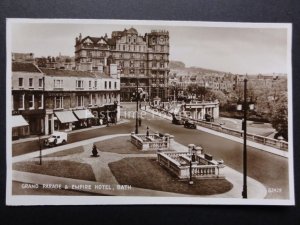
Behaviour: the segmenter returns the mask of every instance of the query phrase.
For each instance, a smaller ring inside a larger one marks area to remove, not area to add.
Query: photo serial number
[[[269,188],[267,189],[268,193],[281,193],[282,192],[282,188]]]

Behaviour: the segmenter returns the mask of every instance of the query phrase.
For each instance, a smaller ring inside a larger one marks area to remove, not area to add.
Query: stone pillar
[[[200,111],[197,112],[197,120],[198,120],[202,119],[201,110],[200,108]]]
[[[196,155],[200,155],[203,154],[203,148],[200,146],[198,146],[194,149],[196,149]]]
[[[214,108],[214,118],[219,118],[219,105],[215,105],[217,106]]]
[[[120,112],[121,114],[120,109],[120,102],[118,102],[117,109],[117,121],[121,120],[120,119]]]
[[[174,143],[174,135],[171,135],[169,136],[170,144],[172,144]]]
[[[49,117],[47,113],[45,116],[44,122],[45,126],[44,124],[45,131],[45,135],[48,135],[49,133]]]
[[[54,114],[52,114],[51,117],[51,135],[54,131]]]
[[[201,110],[201,116],[202,118],[200,119],[204,119],[205,110],[204,106]]]

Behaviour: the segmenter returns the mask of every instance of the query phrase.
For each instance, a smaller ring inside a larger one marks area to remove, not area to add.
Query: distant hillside
[[[169,65],[170,67],[170,69],[184,69],[185,68],[185,64],[183,62],[179,61],[170,61]]]
[[[217,73],[215,74],[222,73],[226,73],[222,71],[212,70],[214,69],[209,69],[198,67],[189,67],[185,69],[187,70],[186,71],[193,73],[203,74],[210,73]]]
[[[211,74],[215,75],[228,74],[232,74],[231,72],[219,71],[211,69],[204,68],[198,67],[185,67],[185,65],[183,62],[179,61],[170,61],[169,66],[170,64],[170,69],[171,73],[177,74],[178,76],[187,75],[206,75]],[[248,74],[248,76],[255,76],[259,75],[268,76],[276,76],[283,77],[288,75],[285,73],[265,73],[263,74]],[[244,74],[239,74],[242,75],[246,75]]]
[[[216,73],[223,73],[223,72],[210,69],[203,68],[197,67],[185,67],[185,64],[183,62],[179,61],[170,61],[169,66],[171,71],[175,71],[179,72],[180,71],[185,73],[198,74]]]

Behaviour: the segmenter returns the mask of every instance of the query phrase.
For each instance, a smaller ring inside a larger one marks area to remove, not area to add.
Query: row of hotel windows
[[[99,51],[86,51],[88,52],[82,51],[84,52],[80,53],[80,56],[85,57],[91,58],[91,59],[85,59],[85,58],[80,61],[85,62],[91,62],[91,60],[93,58],[97,58],[97,56],[100,57],[98,56],[104,57],[110,55]],[[113,57],[123,59],[144,59],[145,61],[146,57],[145,54],[135,54],[131,53],[129,54],[125,54],[125,58],[122,53],[120,54],[112,54]],[[152,60],[166,60],[169,58],[165,55],[166,56],[162,55],[158,56],[154,55],[152,58],[152,55],[149,55],[149,59]],[[95,62],[104,64],[104,60],[102,59],[95,59]]]
[[[54,82],[54,88],[63,88],[63,80],[57,79],[55,79]],[[76,88],[83,88],[83,80],[76,80]],[[110,80],[109,82],[105,81],[104,84],[104,88],[107,89],[107,88],[110,89],[112,88],[112,83]],[[24,78],[19,78],[19,87],[24,87]],[[41,77],[38,81],[38,87],[41,88],[43,87],[43,80]],[[33,89],[33,78],[29,78],[29,88],[32,87]],[[89,81],[89,88],[92,88],[92,81]],[[114,89],[117,89],[117,82],[114,82]],[[97,85],[97,81],[94,81],[94,86],[96,89]]]
[[[100,50],[87,51],[83,50],[78,56],[83,57],[88,57],[92,58],[103,57],[103,58],[110,55],[110,53],[106,53]],[[126,59],[132,58],[136,58],[145,59],[146,57],[146,55],[144,54],[132,54],[134,53],[127,54],[119,53],[121,54],[113,53],[112,56],[118,58],[128,58]],[[104,63],[104,61],[101,61],[101,63]],[[163,56],[162,57],[163,59]]]
[[[136,45],[124,45],[121,44],[117,45],[117,50],[122,51],[133,51],[142,52],[146,52],[146,46]],[[81,56],[86,57],[84,56],[102,57],[106,56],[108,54],[103,51],[89,51],[88,53],[87,51],[87,56],[85,52],[82,52]],[[165,49],[164,46],[156,45],[158,46],[153,46],[153,50],[156,51],[164,52]]]
[[[35,109],[35,102],[37,102],[37,108],[39,109],[43,109],[44,107],[44,95],[42,94],[36,95],[30,94],[28,97],[28,104],[29,110],[31,110]],[[54,109],[63,109],[63,103],[64,97],[62,96],[58,96],[60,97],[54,97]],[[107,94],[104,94],[104,97],[105,103],[111,103],[115,100],[117,100],[117,94],[115,93],[109,94],[111,93]],[[25,110],[25,94],[19,95],[19,99],[18,110]],[[84,96],[76,96],[76,103],[77,107],[83,107],[84,105]],[[89,98],[89,105],[96,105],[97,100],[96,95],[92,94],[91,94]],[[14,101],[12,101],[12,107],[14,110]],[[98,97],[99,99],[99,94]]]
[[[158,65],[158,63],[154,61],[155,62],[150,63],[152,62],[149,62],[149,67],[158,67],[159,64],[159,68],[164,68],[164,62],[160,62]],[[138,65],[139,64],[134,65],[134,61],[130,61],[129,64],[130,67],[137,67]],[[124,67],[124,61],[119,61],[119,65],[120,67]],[[140,62],[139,67],[144,68],[145,66],[144,62]]]
[[[142,46],[138,45],[140,46],[132,45],[120,45],[119,43],[118,48],[118,50],[129,51],[135,51],[144,52],[146,51],[146,47],[144,46]]]

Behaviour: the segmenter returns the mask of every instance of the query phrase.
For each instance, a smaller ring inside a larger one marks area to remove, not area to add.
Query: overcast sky
[[[153,29],[162,29],[170,31],[170,60],[178,60],[184,62],[188,67],[193,66],[228,72],[243,74],[272,73],[287,73],[287,29],[283,28],[247,28],[201,27],[177,26],[149,26],[133,25],[142,36]],[[12,52],[30,52],[34,53],[36,57],[49,55],[53,56],[64,55],[74,56],[74,49],[75,39],[81,32],[83,37],[88,35],[97,37],[104,36],[106,32],[110,38],[112,31],[119,30],[129,29],[132,25],[82,24],[26,23],[13,23],[11,27],[11,48]]]

